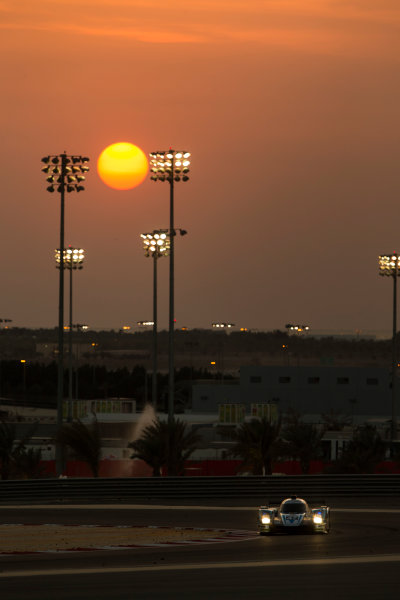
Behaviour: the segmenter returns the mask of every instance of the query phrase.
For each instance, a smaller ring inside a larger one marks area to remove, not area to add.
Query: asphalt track
[[[400,499],[361,501],[355,499],[332,503],[332,529],[330,535],[299,535],[260,537],[247,541],[200,545],[110,551],[0,556],[0,600],[133,600],[261,599],[292,599],[302,597],[309,599],[395,599],[400,599]],[[186,506],[156,506],[36,507],[0,507],[0,523],[40,523],[134,525],[225,528],[255,530],[255,504],[247,506]]]

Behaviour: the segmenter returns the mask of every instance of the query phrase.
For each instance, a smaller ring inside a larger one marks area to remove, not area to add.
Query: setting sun
[[[102,181],[107,185],[112,188],[120,190],[127,190],[135,187],[142,183],[146,176],[148,171],[148,162],[145,154],[140,148],[130,143],[124,142],[111,144],[101,152],[97,164],[98,173]]]

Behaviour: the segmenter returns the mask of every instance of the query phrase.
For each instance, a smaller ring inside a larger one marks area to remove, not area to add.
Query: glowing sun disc
[[[118,142],[110,145],[103,150],[98,159],[97,164],[98,173],[102,181],[108,186],[114,189],[123,190],[131,189],[141,184],[146,177],[149,167],[147,158],[143,151],[138,147],[130,143],[124,142]]]

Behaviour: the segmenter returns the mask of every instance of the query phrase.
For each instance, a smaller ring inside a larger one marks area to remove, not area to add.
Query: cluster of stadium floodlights
[[[381,255],[379,257],[379,274],[383,276],[393,276],[395,275],[400,276],[400,256],[396,253],[391,254]]]
[[[153,257],[158,258],[162,256],[168,256],[170,248],[169,230],[155,230],[151,233],[144,233],[140,235],[143,239],[143,246],[145,253],[146,258],[150,256]]]
[[[89,158],[78,155],[72,155],[60,154],[62,155],[46,156],[41,159],[45,165],[41,170],[48,175],[46,180],[50,184],[47,188],[47,191],[52,193],[56,191],[61,192],[65,190],[68,192],[79,192],[84,190],[82,183],[85,179],[84,175],[89,169],[86,163],[89,162]]]
[[[84,254],[84,250],[80,248],[73,248],[70,246],[64,249],[63,256],[63,268],[70,269],[74,270],[83,268]],[[56,249],[55,251],[56,267],[59,268],[61,261],[61,254],[60,249]]]
[[[161,151],[150,153],[150,162],[151,180],[156,181],[166,181],[173,182],[186,181],[189,179],[188,172],[189,174],[190,156],[190,152],[182,151],[168,150],[170,151]]]

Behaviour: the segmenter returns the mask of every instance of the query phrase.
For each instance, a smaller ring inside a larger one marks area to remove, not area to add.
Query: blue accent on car
[[[282,514],[281,516],[283,525],[288,526],[298,526],[302,524],[304,518],[304,514]]]

